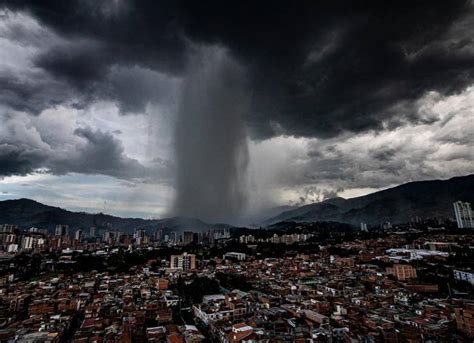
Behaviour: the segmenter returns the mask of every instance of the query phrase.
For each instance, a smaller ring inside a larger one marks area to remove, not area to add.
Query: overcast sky
[[[381,1],[348,2],[280,1],[170,1],[80,0],[76,1],[1,1],[0,11],[0,200],[25,197],[74,210],[100,211],[123,216],[160,217],[171,215],[188,215],[210,220],[236,220],[275,206],[305,204],[336,196],[353,197],[411,181],[467,175],[474,172],[474,5],[472,1],[401,1],[389,4]]]

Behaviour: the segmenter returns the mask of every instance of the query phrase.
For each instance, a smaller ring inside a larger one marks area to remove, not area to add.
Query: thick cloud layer
[[[320,201],[336,195],[350,197],[411,181],[435,179],[445,179],[455,176],[466,175],[474,172],[474,151],[472,147],[474,143],[474,87],[470,87],[459,94],[445,97],[435,92],[429,93],[418,101],[417,114],[422,120],[393,129],[373,130],[355,135],[350,135],[329,139],[282,137],[273,138],[250,146],[250,172],[257,180],[255,187],[267,192],[267,202],[285,203],[294,205]]]
[[[474,49],[472,39],[473,11],[471,2],[462,0],[443,2],[424,1],[415,3],[402,1],[387,4],[376,1],[347,3],[338,1],[324,2],[305,1],[292,3],[276,1],[260,2],[130,1],[99,1],[48,2],[13,1],[5,3],[6,8],[30,12],[43,24],[55,31],[61,38],[35,58],[36,66],[84,93],[98,96],[111,94],[104,91],[111,68],[116,65],[135,65],[172,75],[183,75],[190,50],[189,42],[224,46],[248,69],[253,91],[252,109],[247,119],[254,137],[265,137],[282,134],[312,137],[332,137],[344,131],[358,132],[381,127],[384,120],[395,126],[404,120],[416,120],[411,103],[428,91],[434,90],[444,94],[451,94],[472,83],[474,64]],[[137,101],[116,93],[125,111],[137,109]],[[22,39],[31,39],[20,31],[15,33]],[[13,94],[21,90],[11,89]]]
[[[73,131],[73,135],[67,137],[67,141],[60,140],[55,142],[42,137],[42,132],[36,127],[32,127],[27,117],[19,114],[15,117],[3,118],[3,124],[0,130],[0,175],[25,175],[40,169],[56,174],[64,174],[70,172],[89,174],[101,174],[124,178],[142,177],[146,176],[146,169],[139,162],[124,155],[121,143],[110,134],[97,129],[92,129],[88,127],[78,128]]]
[[[47,111],[37,116],[32,116],[18,111],[10,115],[0,114],[0,119],[3,123],[0,127],[0,175],[5,176],[30,174],[38,171],[61,175],[69,173],[76,173],[96,175],[107,175],[122,179],[147,181],[157,178],[163,180],[170,179],[172,168],[169,162],[157,159],[150,161],[145,165],[137,160],[128,156],[125,152],[122,142],[117,138],[121,134],[108,132],[98,128],[93,128],[85,124],[77,125],[78,114],[68,111],[64,108],[52,111]]]
[[[250,159],[250,168],[259,187],[252,187],[252,197],[256,194],[262,203],[271,200],[306,202],[318,200],[352,188],[378,188],[412,179],[453,176],[457,173],[473,172],[467,148],[471,143],[468,120],[472,112],[462,108],[442,117],[434,108],[447,99],[470,103],[474,74],[474,15],[472,1],[401,1],[390,3],[375,1],[295,1],[166,1],[96,0],[50,1],[7,0],[0,2],[0,120],[0,176],[23,175],[38,171],[60,174],[74,173],[106,175],[122,179],[175,184],[177,188],[176,213],[217,219],[235,217],[244,205],[246,196],[242,184],[246,163],[246,141],[250,140],[250,157],[266,151],[260,160]],[[112,123],[105,112],[84,120],[78,114],[65,131],[49,129],[63,120],[47,113],[60,107],[71,113],[88,111],[99,103],[111,103],[119,109]],[[141,123],[145,116],[160,122],[159,132],[120,133],[134,118]],[[239,96],[249,100],[242,106],[228,107]],[[168,146],[169,132],[176,133],[174,150]],[[145,136],[154,143],[141,152]],[[176,183],[172,183],[173,165],[178,166]],[[263,177],[265,165],[278,165]],[[199,71],[196,65],[200,59],[209,59]],[[166,149],[176,152],[176,158],[162,154]],[[169,114],[167,125],[161,126],[163,113]],[[261,194],[256,189],[266,184],[269,188]],[[440,166],[450,161],[450,173]],[[198,79],[212,82],[200,87]],[[196,132],[208,135],[204,141]],[[243,94],[240,84],[246,80]],[[210,55],[198,58],[205,51]]]

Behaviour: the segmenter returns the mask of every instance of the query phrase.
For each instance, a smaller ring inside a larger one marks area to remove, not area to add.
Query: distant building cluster
[[[261,243],[265,242],[268,243],[281,244],[285,244],[289,245],[295,243],[304,242],[315,236],[310,233],[303,234],[285,234],[281,235],[275,234],[271,237],[263,238],[257,238],[253,235],[243,235],[239,237],[240,244],[241,243],[247,244],[252,243]]]
[[[185,246],[195,244],[202,244],[213,245],[219,242],[227,240],[231,237],[229,228],[216,229],[203,232],[199,232],[185,231],[180,234],[175,231],[169,231],[165,234],[163,229],[156,229],[153,234],[149,234],[147,230],[143,229],[135,229],[132,235],[123,232],[118,230],[108,229],[97,230],[97,227],[92,227],[88,230],[78,229],[72,232],[68,225],[56,225],[55,229],[53,234],[49,234],[47,229],[40,229],[33,227],[27,230],[22,230],[16,225],[4,224],[0,226],[0,252],[15,254],[21,252],[38,252],[68,249],[81,250],[89,250],[105,246],[147,247],[152,246]]]

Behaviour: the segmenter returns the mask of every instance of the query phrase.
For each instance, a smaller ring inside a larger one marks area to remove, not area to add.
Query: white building
[[[245,253],[231,252],[227,252],[227,253],[223,255],[223,259],[235,259],[239,261],[243,261],[246,259],[246,255]]]
[[[79,241],[82,241],[83,236],[83,232],[82,229],[78,229],[77,231],[76,229],[75,235],[75,239]]]
[[[197,304],[193,306],[194,315],[207,325],[209,322],[219,320],[230,320],[233,316],[234,310],[229,308],[225,306],[225,296],[222,294],[213,294],[204,296],[201,304]]]
[[[458,228],[474,228],[474,223],[472,217],[472,215],[471,204],[467,202],[458,201],[453,203]]]
[[[250,243],[254,243],[255,241],[255,237],[252,235],[243,235],[239,237],[240,244],[241,243],[247,244]]]
[[[22,240],[22,242],[21,246],[23,250],[32,250],[34,247],[36,242],[34,241],[37,240],[33,237],[29,236],[24,236]]]
[[[210,321],[225,320],[229,320],[232,318],[234,310],[230,309],[223,309],[219,306],[211,306],[204,304],[198,304],[193,306],[194,315],[199,319],[205,324],[208,325]]]
[[[454,270],[453,269],[454,277],[456,280],[460,280],[468,282],[472,285],[474,285],[474,273],[470,271]]]
[[[9,244],[7,247],[7,252],[10,253],[16,253],[18,252],[18,248],[19,248],[18,244]]]
[[[170,268],[172,269],[187,270],[192,270],[196,268],[196,258],[194,254],[187,254],[185,251],[183,254],[179,255],[171,255],[170,262]]]
[[[179,296],[171,295],[165,295],[164,299],[168,307],[173,307],[178,305],[180,301],[180,297]]]

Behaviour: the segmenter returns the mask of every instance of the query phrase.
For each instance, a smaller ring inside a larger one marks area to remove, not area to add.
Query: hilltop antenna
[[[108,202],[104,201],[104,205],[103,212],[105,215],[106,211],[106,207],[107,203]]]

